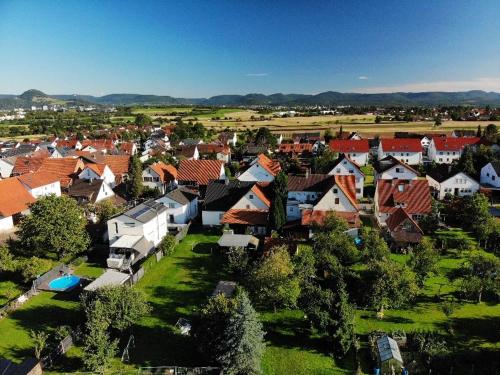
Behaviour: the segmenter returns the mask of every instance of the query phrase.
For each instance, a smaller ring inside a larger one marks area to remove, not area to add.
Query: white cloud
[[[460,91],[479,90],[500,92],[500,77],[488,77],[483,78],[478,78],[470,80],[456,81],[440,81],[430,82],[412,83],[390,86],[367,87],[356,89],[353,91],[364,93],[380,93],[403,92],[415,92],[438,91]]]
[[[368,77],[366,76],[359,76],[358,79],[361,80],[368,80]]]
[[[250,77],[259,77],[268,76],[268,73],[248,73],[246,74],[245,75],[245,76]]]

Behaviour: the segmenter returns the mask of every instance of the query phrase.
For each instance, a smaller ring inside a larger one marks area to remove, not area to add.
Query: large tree
[[[227,375],[257,375],[262,373],[261,366],[261,361],[265,347],[263,329],[256,312],[252,306],[247,294],[243,291],[239,291],[236,297],[236,308],[230,317],[226,328],[224,332],[221,350],[222,354],[218,357],[218,361]]]
[[[260,128],[259,128],[256,134],[254,139],[256,144],[261,145],[266,145],[266,144],[270,145],[273,149],[276,147],[277,143],[277,139],[275,135],[271,133],[271,131],[266,127],[262,127]]]
[[[286,204],[288,191],[287,190],[287,176],[282,172],[277,174],[273,183],[273,200],[271,204],[271,217],[273,226],[276,230],[280,231],[286,222]]]
[[[378,260],[389,258],[390,252],[386,241],[380,236],[380,232],[373,228],[367,227],[363,227],[361,231],[361,236],[363,239],[363,246],[362,255],[365,261]]]
[[[31,206],[31,214],[23,218],[20,225],[19,236],[21,242],[23,246],[37,254],[45,256],[55,254],[60,258],[67,255],[74,255],[83,252],[88,248],[90,241],[86,228],[87,221],[83,211],[77,204],[75,200],[66,196],[58,197],[54,195],[41,198]]]
[[[329,255],[332,255],[338,258],[342,264],[351,264],[359,259],[360,253],[353,240],[345,231],[347,229],[347,225],[344,220],[332,214],[326,221],[324,226],[318,228],[314,238],[314,249],[319,257],[325,257]]]
[[[489,202],[486,196],[480,192],[473,195],[464,197],[461,208],[461,216],[460,214],[461,223],[464,229],[472,231],[480,241],[486,241],[493,230],[493,223],[494,219],[489,211]]]
[[[135,125],[136,125],[140,127],[144,127],[143,126],[152,124],[152,120],[151,117],[145,114],[141,113],[140,113],[136,115],[135,120]]]
[[[435,247],[433,242],[429,238],[424,238],[416,247],[412,252],[408,263],[409,265],[415,273],[417,282],[419,287],[423,287],[425,279],[427,278],[429,274],[435,271],[437,263],[439,259],[439,254]]]
[[[476,298],[479,304],[481,302],[484,293],[488,293],[498,298],[500,295],[500,261],[498,257],[492,254],[486,253],[475,252],[470,255],[468,259],[461,268],[462,280],[461,291],[467,296]]]
[[[263,306],[268,307],[272,307],[276,310],[277,307],[294,307],[300,294],[299,282],[298,278],[294,276],[294,267],[286,246],[281,246],[271,249],[271,254],[262,261],[253,271],[250,283],[256,300]]]
[[[132,157],[132,161],[130,165],[130,192],[131,196],[135,199],[139,198],[142,194],[144,190],[142,175],[142,164],[138,156],[135,155]]]

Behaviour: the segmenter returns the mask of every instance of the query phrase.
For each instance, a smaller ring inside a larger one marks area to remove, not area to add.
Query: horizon
[[[376,7],[358,2],[321,1],[312,5],[307,2],[273,2],[233,3],[228,1],[171,3],[152,1],[142,4],[129,1],[87,2],[29,1],[17,2],[8,0],[0,2],[0,48],[9,55],[0,72],[0,92],[8,94],[21,93],[33,87],[41,87],[43,92],[100,96],[116,93],[163,95],[186,98],[204,98],[220,95],[291,93],[313,94],[329,91],[348,93],[447,92],[478,90],[500,92],[500,54],[498,21],[496,16],[500,10],[500,3],[490,0],[473,3],[465,0],[415,4],[410,1],[379,1]]]

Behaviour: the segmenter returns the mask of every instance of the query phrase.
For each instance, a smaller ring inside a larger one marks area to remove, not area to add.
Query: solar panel
[[[150,207],[146,206],[136,212],[131,214],[130,216],[135,219],[136,218],[149,211],[150,209]]]

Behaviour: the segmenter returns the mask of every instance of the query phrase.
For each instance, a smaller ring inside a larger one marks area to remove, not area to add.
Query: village
[[[271,374],[278,358],[288,358],[292,366],[305,366],[286,349],[279,348],[279,335],[289,336],[290,340],[316,340],[320,349],[311,352],[298,341],[296,347],[312,356],[301,373],[318,373],[320,368],[342,369],[347,373],[369,373],[375,367],[379,374],[418,373],[454,366],[469,366],[484,355],[484,374],[499,365],[494,353],[476,352],[471,359],[461,354],[468,337],[452,343],[464,326],[452,315],[459,310],[471,321],[476,303],[482,303],[485,316],[498,315],[498,240],[500,236],[500,210],[496,208],[500,186],[500,164],[497,126],[492,124],[472,130],[435,131],[427,134],[405,131],[375,137],[338,126],[324,132],[278,132],[264,127],[245,132],[207,130],[203,124],[179,120],[165,124],[138,114],[136,124],[118,125],[100,132],[96,139],[88,132],[21,141],[10,140],[0,143],[0,235],[3,242],[0,258],[0,355],[5,374],[83,371],[134,373],[135,368],[196,369],[196,373],[219,374],[224,367],[220,328],[229,322],[219,310],[231,303],[253,304],[262,317],[253,321],[255,354],[260,359],[264,351],[264,368]],[[121,328],[111,316],[105,327],[92,326],[98,301],[131,300]],[[87,316],[83,320],[77,312],[80,302]],[[202,353],[196,359],[187,352]]]

